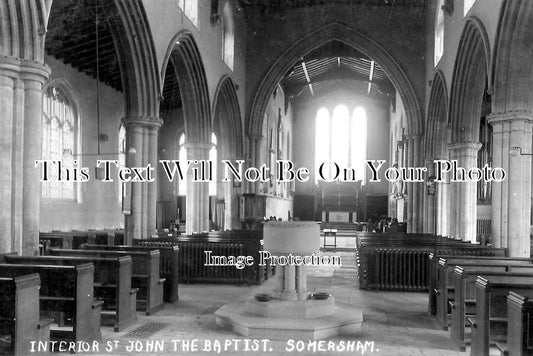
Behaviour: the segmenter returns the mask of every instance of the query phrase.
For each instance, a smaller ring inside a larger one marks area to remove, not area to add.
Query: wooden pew
[[[101,314],[101,325],[114,326],[114,331],[118,332],[122,330],[133,323],[137,320],[136,309],[136,298],[137,290],[131,288],[132,261],[131,256],[106,257],[108,258],[90,256],[84,257],[48,256],[21,256],[10,254],[4,256],[5,262],[15,264],[60,265],[76,265],[90,263],[94,264],[94,294],[96,299],[104,301]]]
[[[254,261],[259,261],[259,251],[263,251],[263,234],[262,230],[230,230],[226,231],[212,231],[198,235],[188,236],[186,235],[178,237],[178,242],[187,250],[187,242],[204,242],[220,244],[233,244],[240,249],[241,243],[243,248],[242,255],[249,256],[254,256]],[[243,269],[244,273],[242,277],[245,283],[252,284],[260,284],[274,274],[274,270],[267,261],[267,266],[260,266],[256,263],[252,266],[247,266]],[[184,258],[190,257],[194,259],[192,255],[188,255],[187,251],[184,251]],[[233,252],[227,251],[226,254],[230,255]],[[228,250],[227,246],[221,250]],[[219,272],[222,271],[219,267]],[[220,274],[218,278],[222,277]]]
[[[468,318],[473,328],[472,336],[471,353],[472,356],[483,356],[488,355],[491,344],[499,343],[505,346],[507,339],[507,327],[508,323],[507,306],[507,297],[510,291],[531,294],[533,291],[533,274],[514,274],[497,276],[491,275],[481,275],[477,277],[476,284],[476,313],[475,318]]]
[[[163,308],[163,285],[165,280],[159,277],[160,253],[158,250],[141,251],[118,251],[90,250],[80,249],[76,250],[70,249],[49,249],[50,255],[63,256],[78,256],[85,257],[89,256],[96,257],[108,257],[131,256],[132,262],[132,277],[131,282],[132,288],[138,288],[137,299],[137,310],[145,311],[146,315],[150,315],[158,311]]]
[[[30,341],[49,341],[50,337],[50,324],[51,320],[40,319],[39,304],[39,293],[40,279],[37,273],[14,277],[0,277],[0,335],[3,340],[5,336],[10,341],[6,344],[0,343],[0,354],[11,354],[17,356],[21,356],[28,355],[31,348]]]
[[[465,255],[471,251],[467,250],[458,250],[456,254],[452,255],[446,254],[437,254],[433,252],[430,252],[428,258],[429,261],[428,266],[429,269],[428,274],[429,282],[428,287],[428,311],[429,315],[436,315],[436,298],[438,291],[438,281],[441,277],[439,275],[439,260],[443,259],[447,260],[452,258],[457,259],[462,259],[466,261],[491,260],[505,258],[509,260],[514,259],[507,257],[507,249],[503,248],[494,248],[487,251],[483,250],[482,252],[492,253],[492,255],[479,256]],[[515,260],[524,260],[526,259],[518,258]]]
[[[470,270],[502,272],[508,272],[515,269],[528,268],[533,268],[533,261],[525,258],[482,258],[474,259],[466,257],[439,258],[439,267],[437,271],[437,285],[434,291],[436,302],[436,318],[437,324],[445,330],[447,330],[451,315],[448,302],[454,298],[455,285],[454,280],[455,267],[459,265],[465,269]]]
[[[449,302],[451,313],[451,338],[460,349],[464,351],[471,340],[470,325],[467,319],[475,315],[476,301],[476,281],[478,276],[482,274],[486,276],[505,276],[513,274],[520,274],[525,275],[529,274],[533,275],[533,265],[526,265],[524,266],[513,266],[507,270],[501,266],[486,266],[480,267],[456,266],[455,271],[454,284],[455,282],[454,300]]]
[[[509,355],[526,356],[533,356],[533,293],[526,291],[522,291],[518,293],[514,291],[510,291],[507,299],[508,319],[513,322],[508,322],[507,339],[507,350]]]
[[[160,268],[159,266],[160,277],[165,279],[164,286],[164,301],[172,303],[178,301],[179,297],[178,292],[178,279],[179,271],[178,267],[179,259],[179,247],[176,245],[166,245],[153,243],[146,246],[131,246],[117,245],[113,246],[101,245],[91,245],[89,244],[81,246],[85,249],[94,250],[119,251],[147,251],[157,249],[160,253]]]
[[[138,245],[154,247],[179,245],[179,280],[183,283],[235,283],[260,284],[274,274],[273,266],[260,266],[256,265],[248,266],[241,270],[237,269],[233,266],[218,267],[204,266],[205,256],[204,251],[209,250],[213,251],[213,255],[253,255],[258,262],[259,253],[263,248],[262,232],[255,230],[233,230],[229,231],[219,231],[189,236],[185,235],[173,238],[134,239],[134,245]]]
[[[79,341],[99,341],[101,337],[100,326],[101,310],[103,302],[93,300],[93,286],[94,266],[90,264],[83,264],[71,266],[31,265],[9,264],[0,264],[0,277],[13,277],[35,273],[39,274],[41,281],[39,296],[41,314],[45,316],[57,313],[65,313],[67,320],[72,319],[72,329],[69,327],[55,328],[51,325],[50,339],[54,340]]]

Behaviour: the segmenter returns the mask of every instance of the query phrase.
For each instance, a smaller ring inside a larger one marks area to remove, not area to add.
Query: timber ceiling
[[[286,94],[291,98],[308,98],[325,93],[337,87],[343,87],[358,93],[382,100],[386,100],[394,95],[395,91],[394,87],[387,75],[379,64],[358,51],[338,41],[333,41],[303,57],[281,80],[281,84]]]
[[[119,60],[110,27],[108,22],[115,20],[118,16],[112,7],[112,2],[101,0],[54,0],[52,6],[47,30],[45,46],[46,53],[70,65],[80,71],[94,78],[99,78],[101,82],[112,87],[118,91],[122,91],[122,81]]]
[[[254,9],[264,13],[284,11],[293,8],[299,8],[326,5],[359,5],[372,6],[395,7],[397,6],[418,9],[423,9],[425,5],[425,0],[239,0],[241,6],[247,9],[253,8]]]
[[[110,86],[118,91],[122,91],[122,79],[119,59],[110,25],[114,21],[121,21],[112,1],[106,0],[54,0],[52,7],[47,31],[45,47],[46,53],[70,65],[79,71],[94,78],[99,78],[100,82]],[[161,111],[169,111],[181,107],[181,97],[177,80],[172,63],[169,63],[166,70]]]

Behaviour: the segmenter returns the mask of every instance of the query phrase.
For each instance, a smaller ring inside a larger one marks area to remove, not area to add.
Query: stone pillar
[[[255,163],[256,157],[256,150],[257,138],[255,137],[250,137],[249,142],[249,153],[248,162],[246,162],[245,167],[249,167],[253,166],[256,162]],[[245,181],[246,182],[242,182],[247,185],[247,191],[252,194],[257,194],[259,190],[258,191],[258,186],[257,184],[253,182]]]
[[[444,181],[440,181],[436,183],[437,192],[436,190],[437,198],[437,207],[436,205],[437,213],[436,223],[437,225],[437,234],[444,236],[451,236],[450,227],[450,217],[451,213],[450,202],[450,196],[451,192],[449,178],[449,174],[444,172]]]
[[[200,233],[205,231],[209,231],[209,184],[208,180],[204,181],[194,181],[194,172],[195,168],[200,168],[201,164],[191,164],[187,172],[187,179],[186,212],[186,234]],[[210,143],[186,143],[185,147],[187,151],[187,159],[200,162],[209,160],[209,152],[212,146]],[[203,173],[199,170],[199,174]],[[209,177],[204,178],[209,179]]]
[[[39,168],[35,166],[35,160],[42,159],[42,142],[43,138],[42,131],[42,91],[44,83],[47,79],[50,71],[42,65],[34,63],[24,63],[21,67],[21,78],[24,82],[24,143],[23,166],[24,185],[23,192],[23,220],[22,253],[28,255],[38,253],[38,244],[41,188],[40,175]]]
[[[424,192],[424,197],[425,201],[424,205],[425,209],[424,232],[432,234],[436,233],[436,206],[435,202],[436,198],[436,195],[430,195],[428,193],[429,188],[428,188],[427,183]],[[425,182],[428,183],[429,181],[429,177],[435,177],[433,160],[429,159],[425,161],[425,166],[427,169]],[[434,193],[436,194],[436,188]]]
[[[282,294],[280,297],[284,300],[297,300],[296,289],[296,280],[295,265],[284,265],[284,289]]]
[[[267,162],[261,162],[261,153],[262,137],[259,136],[254,138],[255,142],[255,155],[253,159],[254,161],[255,167],[258,167],[257,168],[262,164]],[[263,184],[269,184],[267,183],[263,183],[258,180],[258,181],[254,183],[255,185],[255,192],[256,194],[260,194],[264,193],[261,188]]]
[[[450,237],[457,237],[458,233],[458,228],[456,222],[457,213],[458,205],[459,200],[457,196],[457,183],[452,183],[451,180],[450,174],[448,174],[449,183],[448,188],[448,210],[443,212],[445,215],[448,211],[448,220],[447,229]],[[449,153],[449,157],[450,161],[456,160],[456,153],[448,147]]]
[[[127,167],[147,167],[149,164],[153,169],[151,176],[152,179],[156,179],[156,172],[158,164],[157,159],[158,129],[162,123],[159,119],[132,117],[122,119],[126,130],[126,163]],[[152,182],[130,182],[131,188],[131,197],[130,214],[125,216],[126,242],[131,245],[133,238],[150,238],[156,231],[157,180]],[[148,178],[145,171],[142,178]],[[132,174],[132,179],[136,176]]]
[[[148,237],[157,232],[156,222],[157,200],[157,179],[159,166],[158,161],[158,136],[159,126],[150,126],[147,128],[148,140],[148,163],[154,168],[153,173],[153,178],[156,180],[147,184],[147,199],[146,208],[147,212],[146,235]]]
[[[298,266],[295,266],[296,276],[296,289],[297,299],[299,300],[303,300],[307,299],[308,296],[306,278],[306,266],[302,265]]]
[[[38,240],[41,190],[40,175],[40,167],[35,167],[35,160],[42,159],[42,88],[49,75],[50,71],[46,65],[30,61],[25,61],[3,56],[0,60],[0,132],[0,192],[0,253],[17,252],[26,255],[32,255],[38,253]]]
[[[406,182],[407,188],[407,232],[415,232],[414,225],[414,206],[415,200],[414,196],[413,183],[411,182]],[[410,138],[407,143],[407,167],[414,167],[414,143]]]
[[[424,205],[423,200],[424,183],[416,182],[412,183],[413,199],[412,207],[413,211],[413,232],[422,232],[423,228]],[[411,167],[417,167],[421,164],[420,155],[420,136],[416,135],[410,138],[413,149],[413,161]]]
[[[507,178],[502,182],[493,182],[492,209],[492,240],[495,247],[508,247],[510,257],[530,257],[530,238],[529,234],[531,203],[531,176],[532,130],[533,118],[530,112],[522,111],[513,111],[504,113],[492,114],[487,121],[493,126],[493,154],[492,161],[493,167],[503,168],[507,174]]]
[[[476,242],[477,201],[477,185],[475,181],[468,180],[463,174],[458,174],[457,179],[466,180],[454,183],[456,190],[456,195],[457,205],[455,221],[457,228],[456,234],[464,241]],[[477,166],[477,151],[481,148],[481,144],[477,142],[466,142],[451,145],[450,149],[454,151],[457,162],[457,166],[468,170]]]

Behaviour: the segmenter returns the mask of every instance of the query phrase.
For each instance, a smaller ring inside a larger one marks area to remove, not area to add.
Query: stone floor
[[[218,353],[228,355],[286,355],[290,354],[311,355],[467,355],[456,350],[447,332],[436,329],[432,319],[427,316],[427,295],[420,293],[373,292],[359,291],[356,278],[355,260],[351,251],[335,252],[342,256],[343,267],[326,267],[309,269],[308,287],[314,291],[325,291],[331,293],[337,301],[356,305],[363,310],[364,321],[360,335],[349,335],[329,339],[322,343],[308,346],[307,341],[266,341],[252,340],[250,345],[246,345],[246,338],[230,331],[219,328],[215,323],[214,312],[221,306],[226,303],[245,299],[260,291],[268,290],[273,280],[270,280],[261,287],[214,285],[180,285],[180,301],[172,305],[167,303],[163,310],[152,316],[138,315],[138,322],[122,332],[115,333],[109,328],[102,328],[103,340],[99,345],[99,352],[89,352],[89,354],[108,355],[214,355]],[[159,331],[147,337],[128,337],[128,333],[147,323],[164,323]],[[162,351],[156,348],[152,351],[146,349],[155,343],[162,344]],[[351,240],[337,242],[343,247],[351,247]],[[131,341],[143,350],[139,351],[129,349]],[[353,347],[355,351],[342,351],[342,346]],[[336,351],[327,351],[328,345],[337,347]],[[212,350],[216,343],[221,349]],[[287,340],[291,340],[291,335],[287,335]],[[295,347],[305,347],[300,351]]]

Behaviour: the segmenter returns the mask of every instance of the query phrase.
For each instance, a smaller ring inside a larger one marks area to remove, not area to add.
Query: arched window
[[[318,171],[319,167],[325,162],[335,162],[342,168],[346,168],[350,167],[355,169],[355,180],[365,181],[367,134],[367,118],[365,110],[360,107],[355,108],[351,116],[348,109],[345,105],[341,104],[333,110],[333,116],[331,116],[326,108],[320,108],[317,112],[315,124],[315,175],[317,182],[319,176]],[[332,165],[327,164],[322,171],[325,179],[332,176]]]
[[[437,11],[435,25],[435,34],[434,57],[434,65],[436,66],[440,60],[443,54],[444,50],[444,13],[442,9],[443,3],[444,0],[439,0],[437,6]]]
[[[464,7],[463,16],[466,17],[466,16],[476,1],[477,0],[464,0]]]
[[[212,132],[211,141],[213,145],[209,152],[209,160],[212,164],[212,169],[213,179],[209,183],[209,195],[212,196],[216,195],[216,191],[217,161],[217,140],[216,135]],[[185,134],[181,133],[179,140],[179,151],[178,155],[181,162],[187,162],[187,154],[185,146]],[[178,190],[178,195],[185,196],[187,192],[187,185],[186,172],[183,172],[184,176],[184,179],[179,181]],[[182,164],[182,167],[186,168],[186,164]]]
[[[195,26],[198,27],[198,0],[178,0],[178,5],[180,9]]]
[[[223,9],[222,20],[222,57],[224,61],[232,71],[234,66],[234,26],[233,21],[232,10],[229,2],[226,2]]]
[[[69,168],[73,167],[73,156],[76,152],[75,148],[77,140],[76,134],[77,126],[75,109],[61,88],[51,86],[45,90],[43,98],[43,155],[42,153],[43,160],[52,160],[61,162],[62,168]],[[76,200],[76,186],[74,182],[70,181],[59,182],[57,172],[54,168],[48,182],[43,182],[41,194],[43,198],[72,200]],[[60,178],[66,179],[66,174]]]
[[[126,130],[124,126],[120,124],[118,139],[118,163],[120,169],[126,166]],[[119,205],[122,203],[125,190],[124,187],[125,183],[119,182],[118,187],[119,191],[118,198]]]
[[[365,182],[365,175],[367,151],[367,116],[365,110],[360,107],[354,109],[351,119],[350,156],[351,167],[355,168],[356,172],[356,179]]]

